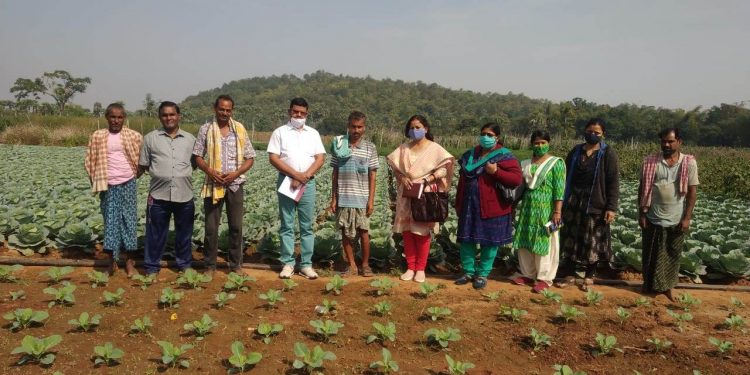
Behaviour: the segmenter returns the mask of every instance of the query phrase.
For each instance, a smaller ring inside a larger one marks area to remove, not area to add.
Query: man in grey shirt
[[[191,243],[195,208],[193,200],[192,174],[195,167],[192,156],[195,139],[193,135],[179,128],[180,110],[176,103],[164,100],[158,108],[159,118],[163,128],[152,131],[145,136],[141,151],[139,164],[142,171],[148,171],[151,177],[147,207],[146,240],[144,258],[144,267],[147,275],[159,273],[160,263],[165,246],[169,229],[170,217],[174,214],[175,240],[175,255],[179,271],[191,267],[192,255]]]

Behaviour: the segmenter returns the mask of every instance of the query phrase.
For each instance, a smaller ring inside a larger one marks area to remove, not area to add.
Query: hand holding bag
[[[411,206],[412,220],[420,222],[438,222],[442,223],[446,221],[448,214],[449,205],[447,192],[434,191],[436,188],[431,191],[424,191],[419,199],[411,198],[410,202]]]

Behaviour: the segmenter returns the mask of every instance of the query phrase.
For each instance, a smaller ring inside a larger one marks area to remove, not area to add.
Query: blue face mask
[[[481,135],[479,138],[479,144],[485,149],[490,149],[494,147],[497,143],[497,139],[494,137],[487,135]]]
[[[424,128],[413,128],[409,129],[409,138],[413,139],[414,140],[420,140],[425,137],[426,133],[426,129]]]

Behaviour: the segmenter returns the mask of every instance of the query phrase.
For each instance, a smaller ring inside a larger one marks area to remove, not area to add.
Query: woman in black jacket
[[[561,230],[561,266],[559,275],[564,279],[557,283],[557,287],[564,287],[575,282],[576,265],[582,265],[585,270],[585,277],[581,288],[585,291],[592,284],[594,275],[599,262],[611,263],[613,256],[611,245],[610,225],[615,219],[619,196],[619,172],[617,156],[614,150],[603,141],[606,125],[603,119],[594,118],[587,122],[584,133],[585,143],[577,145],[566,156],[567,176],[563,212],[563,226]]]

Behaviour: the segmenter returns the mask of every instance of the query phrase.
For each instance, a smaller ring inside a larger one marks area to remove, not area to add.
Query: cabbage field
[[[42,255],[53,248],[79,248],[90,252],[101,238],[103,225],[98,198],[90,193],[90,186],[83,167],[84,148],[0,145],[0,156],[3,161],[0,170],[0,240],[7,241],[7,246],[26,256]],[[683,253],[681,274],[697,282],[713,279],[737,279],[750,277],[750,208],[747,200],[727,199],[700,192],[688,244],[688,251]],[[247,245],[258,253],[263,260],[271,261],[277,258],[279,249],[277,201],[275,189],[276,173],[267,160],[265,153],[260,152],[256,164],[248,173],[248,181],[245,185],[245,206],[244,235]],[[622,204],[616,221],[612,228],[616,260],[614,266],[623,270],[641,271],[640,231],[637,224],[636,192],[638,183],[626,180],[621,189]],[[385,161],[381,159],[381,171],[378,175],[376,209],[371,221],[371,231],[373,264],[384,271],[396,264],[398,237],[391,236],[390,225],[392,215],[391,202],[394,192],[390,184]],[[330,198],[330,168],[327,163],[316,179],[318,192],[317,203],[320,219],[315,225],[316,238],[315,261],[335,260],[340,254],[340,236],[335,229],[333,217],[325,212]],[[455,243],[456,223],[455,213],[451,212],[449,219],[433,242],[430,259],[432,266],[447,261],[456,263],[458,248]],[[142,242],[145,225],[145,206],[149,179],[146,175],[138,180],[140,224],[139,231]],[[197,206],[193,240],[197,248],[203,238],[203,214],[200,201]],[[220,232],[220,249],[225,249],[228,231],[223,223]],[[196,170],[194,178],[196,196],[204,175]],[[514,263],[514,254],[506,254],[504,261]]]

